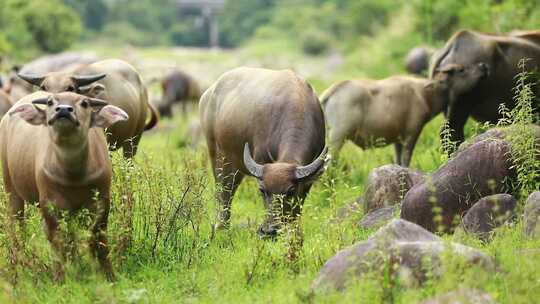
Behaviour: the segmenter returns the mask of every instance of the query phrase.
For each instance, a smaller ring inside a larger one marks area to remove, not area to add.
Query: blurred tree
[[[250,38],[257,28],[269,22],[272,15],[273,10],[276,0],[229,0],[226,3],[220,18],[222,44],[226,46],[237,46],[247,39]]]
[[[67,7],[57,0],[50,0],[46,1],[30,1],[24,11],[24,20],[35,41],[40,49],[47,52],[59,52],[69,47],[78,37],[81,31],[81,25],[79,17],[72,9]]]
[[[106,23],[108,14],[108,7],[104,1],[105,0],[64,0],[64,3],[75,10],[79,14],[83,21],[85,29],[90,29],[100,31]]]
[[[46,1],[36,0],[0,0],[0,30],[3,34],[4,38],[3,44],[5,48],[11,49],[14,57],[26,57],[23,55],[31,53],[36,49],[49,52],[57,52],[68,48],[78,37],[81,30],[80,20],[77,14],[71,9],[58,0],[50,0]]]

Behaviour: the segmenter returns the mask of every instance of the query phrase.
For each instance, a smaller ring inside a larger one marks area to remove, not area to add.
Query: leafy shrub
[[[172,26],[170,30],[170,38],[171,42],[175,45],[200,46],[208,46],[208,31],[205,25],[206,24],[202,24],[192,17],[191,17]]]
[[[25,19],[28,29],[31,33],[36,43],[41,50],[48,52],[59,52],[69,47],[78,37],[81,31],[80,19],[74,11],[57,1],[33,1],[28,4],[25,13]]]
[[[326,52],[329,48],[331,44],[331,38],[325,33],[321,31],[309,31],[304,34],[301,40],[301,46],[304,53],[311,55],[320,55]]]

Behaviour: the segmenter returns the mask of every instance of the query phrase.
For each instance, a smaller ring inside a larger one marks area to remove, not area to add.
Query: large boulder
[[[514,216],[514,210],[517,204],[517,200],[512,195],[506,194],[497,194],[482,198],[469,209],[463,218],[462,226],[466,232],[474,234],[484,240],[488,239],[492,231]]]
[[[423,182],[412,187],[404,197],[401,213],[402,218],[417,224],[431,231],[451,231],[460,221],[461,216],[476,202],[482,197],[507,191],[507,181],[515,176],[510,157],[510,143],[505,140],[494,138],[489,138],[476,142],[465,148],[447,163],[428,177]]]
[[[532,238],[540,237],[540,191],[536,191],[531,194],[528,198],[525,204],[524,219],[524,231],[526,236]]]
[[[462,288],[428,300],[421,303],[424,304],[496,304],[497,302],[488,294],[479,290],[475,289],[468,289]]]
[[[446,242],[437,236],[417,225],[400,219],[395,219],[380,229],[371,237],[367,240],[340,251],[326,262],[311,285],[315,292],[319,292],[331,289],[343,290],[353,280],[362,278],[369,273],[383,273],[389,269],[392,271],[392,276],[396,276],[403,282],[413,285],[422,284],[427,278],[428,274],[433,277],[438,277],[444,273],[445,269],[442,262],[443,256],[456,259],[468,266],[476,265],[488,271],[495,270],[494,262],[489,256],[475,249],[460,244]]]
[[[405,193],[414,185],[423,181],[424,175],[421,173],[398,165],[392,164],[379,167],[371,171],[368,177],[365,189],[365,196],[364,213],[368,213],[373,210],[400,204]]]

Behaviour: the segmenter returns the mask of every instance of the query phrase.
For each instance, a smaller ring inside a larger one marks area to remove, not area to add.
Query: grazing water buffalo
[[[280,219],[291,220],[300,215],[302,203],[316,178],[323,172],[325,160],[325,125],[323,113],[319,101],[309,84],[289,70],[278,71],[250,68],[237,68],[221,76],[218,81],[203,94],[199,106],[202,127],[207,143],[218,191],[217,197],[221,207],[218,217],[218,228],[229,226],[231,202],[235,191],[245,175],[250,175],[258,179],[261,194],[269,212],[266,221],[258,230],[261,235],[277,235]]]
[[[434,52],[433,48],[425,47],[416,47],[411,49],[407,55],[405,59],[405,67],[407,71],[412,74],[421,75],[428,71],[430,59]]]
[[[39,208],[45,224],[45,229],[48,239],[63,260],[65,256],[57,231],[59,223],[53,209],[70,210],[88,209],[95,217],[90,244],[90,248],[97,257],[108,279],[113,279],[113,271],[109,260],[106,233],[110,199],[110,191],[112,170],[103,128],[128,119],[127,114],[119,108],[108,104],[103,100],[95,99],[69,92],[52,95],[41,91],[27,96],[17,102],[0,123],[0,157],[2,164],[4,187],[9,196],[9,203],[12,215],[23,222],[25,202],[39,202]],[[60,268],[60,280],[63,276],[63,272]]]
[[[450,88],[450,100],[446,110],[446,115],[450,127],[453,131],[451,139],[459,143],[464,140],[463,128],[469,115],[481,122],[495,122],[500,118],[499,105],[503,102],[507,108],[511,109],[516,105],[513,99],[516,74],[521,70],[518,66],[520,60],[527,58],[526,69],[530,71],[538,69],[540,62],[540,32],[521,32],[511,35],[492,35],[469,31],[460,31],[453,36],[442,49],[437,52],[434,56],[433,64],[430,69],[430,76],[434,78],[439,77],[460,78],[467,80],[468,76],[462,74],[465,68],[482,64],[487,72],[485,77],[466,90],[459,88]]]
[[[201,95],[201,92],[198,84],[191,76],[179,70],[175,70],[166,76],[161,82],[163,93],[162,99],[158,108],[161,116],[172,116],[172,106],[176,103],[180,103],[182,106],[182,110],[184,114],[187,112],[187,104],[191,101],[198,101]]]
[[[147,91],[138,72],[129,64],[120,60],[110,59],[77,68],[71,71],[49,73],[41,75],[18,74],[21,78],[32,84],[41,88],[41,90],[55,93],[71,91],[91,97],[107,100],[111,104],[123,109],[130,117],[128,121],[119,123],[108,129],[108,142],[114,149],[122,147],[124,156],[130,158],[136,154],[138,145],[143,132],[152,128],[157,124],[158,118],[157,111],[149,104]],[[149,113],[151,117],[150,122],[146,122]]]
[[[404,76],[396,76],[381,80],[349,80],[338,83],[330,87],[321,98],[324,105],[330,133],[330,145],[333,153],[337,154],[345,140],[349,139],[362,148],[367,148],[377,144],[377,139],[383,139],[385,144],[394,143],[396,154],[396,163],[405,166],[409,165],[416,142],[425,124],[433,117],[442,111],[448,101],[448,88],[451,84],[455,87],[464,84],[450,83],[451,79],[439,79],[431,80],[420,78]],[[476,75],[476,69],[467,69],[466,74]]]
[[[13,70],[8,83],[6,84],[8,95],[9,93],[14,101],[18,100],[24,96],[29,94],[34,91],[31,84],[28,83],[17,77],[17,73],[28,74],[28,73],[37,74],[45,74],[51,72],[55,72],[73,69],[78,66],[89,64],[98,61],[97,57],[92,55],[70,52],[66,52],[58,54],[43,56],[36,59],[28,63],[21,67],[16,66]]]

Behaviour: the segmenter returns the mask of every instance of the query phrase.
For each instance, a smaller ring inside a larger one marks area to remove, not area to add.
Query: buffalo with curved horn
[[[199,106],[202,128],[206,138],[217,187],[217,198],[221,208],[218,217],[217,229],[229,227],[231,202],[234,194],[244,176],[249,175],[257,178],[261,194],[268,210],[266,219],[259,229],[261,236],[272,236],[276,235],[282,223],[294,220],[300,215],[303,202],[313,183],[323,172],[327,150],[325,146],[325,120],[319,101],[309,84],[292,72],[287,70],[282,71],[248,68],[238,68],[226,73],[211,87],[203,94]]]
[[[81,87],[87,86],[106,77],[106,74],[102,73],[93,75],[81,76],[75,75],[70,77],[66,79],[62,82],[58,83],[56,78],[50,76],[55,74],[53,73],[44,76],[42,75],[34,75],[18,73],[17,76],[22,79],[31,84],[40,88],[45,91],[51,90],[53,91],[64,91],[69,89],[73,91],[79,91]],[[65,75],[62,73],[58,73],[58,76]],[[64,90],[63,87],[67,87]],[[61,87],[57,89],[57,87]]]

